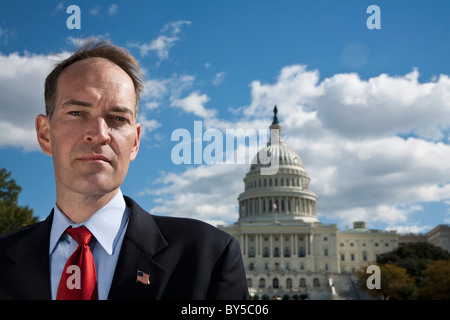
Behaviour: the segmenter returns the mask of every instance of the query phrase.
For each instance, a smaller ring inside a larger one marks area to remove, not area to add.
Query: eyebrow
[[[91,107],[92,105],[91,103],[74,99],[70,99],[62,104],[62,108],[63,107],[70,105],[73,105],[85,107]]]

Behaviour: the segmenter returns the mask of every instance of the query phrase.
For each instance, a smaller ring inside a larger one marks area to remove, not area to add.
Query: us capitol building
[[[339,231],[336,224],[325,224],[318,221],[316,208],[317,196],[310,188],[310,178],[299,155],[283,141],[281,132],[282,127],[277,118],[277,110],[275,106],[273,123],[269,128],[279,130],[278,143],[269,142],[254,158],[249,171],[244,178],[245,191],[239,195],[239,220],[232,225],[220,225],[219,228],[229,233],[239,240],[245,268],[250,295],[257,295],[260,299],[265,296],[270,297],[309,299],[363,299],[368,297],[356,287],[357,278],[353,271],[374,263],[378,255],[396,249],[401,241],[401,236],[395,231],[384,231],[368,229],[363,221],[354,222],[353,230]],[[275,175],[261,175],[261,168],[269,165],[263,165],[259,158],[259,154],[266,154],[272,158],[279,157],[279,169]]]

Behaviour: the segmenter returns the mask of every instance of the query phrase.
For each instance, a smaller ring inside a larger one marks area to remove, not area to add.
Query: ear
[[[47,116],[40,114],[36,117],[35,124],[36,131],[38,142],[43,152],[48,155],[52,156],[51,142],[50,137],[50,129],[49,120],[48,116]]]
[[[130,155],[130,161],[134,161],[137,156],[140,144],[141,126],[140,122],[135,124],[136,128],[136,136],[135,141],[133,146],[132,151]]]

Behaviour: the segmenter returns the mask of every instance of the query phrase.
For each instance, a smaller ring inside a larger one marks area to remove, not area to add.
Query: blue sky
[[[268,1],[131,1],[0,1],[0,166],[8,169],[22,189],[19,201],[21,205],[29,205],[39,217],[46,218],[55,201],[54,175],[51,158],[39,151],[34,132],[34,117],[44,111],[43,82],[57,53],[66,56],[80,40],[92,36],[110,40],[115,44],[126,47],[138,60],[145,72],[146,89],[141,99],[139,120],[145,128],[138,157],[132,164],[121,190],[154,214],[194,217],[212,223],[233,223],[237,218],[237,197],[244,189],[243,178],[250,165],[174,165],[170,153],[177,142],[171,141],[171,133],[179,127],[194,132],[194,121],[201,121],[205,129],[267,128],[271,122],[273,105],[278,104],[285,142],[300,155],[311,178],[311,188],[318,196],[318,214],[321,222],[336,223],[342,230],[354,220],[367,220],[369,227],[407,232],[425,232],[437,225],[450,223],[450,155],[449,136],[450,114],[450,1]],[[72,4],[80,6],[82,29],[68,29],[66,9]],[[366,8],[374,4],[380,7],[381,29],[368,29]]]

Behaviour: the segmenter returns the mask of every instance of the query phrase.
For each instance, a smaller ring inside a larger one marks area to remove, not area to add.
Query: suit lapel
[[[128,226],[123,242],[109,294],[109,299],[160,299],[163,291],[168,279],[168,270],[152,258],[156,254],[167,247],[168,245],[156,224],[152,216],[139,207],[134,201],[127,197],[124,197],[131,210],[130,220]],[[150,284],[145,284],[136,281],[138,269],[150,276]]]
[[[22,238],[5,253],[15,262],[7,271],[8,275],[5,278],[9,279],[11,286],[14,290],[15,294],[13,298],[24,299],[51,299],[49,265],[49,245],[50,231],[52,222],[53,212],[44,221],[37,224],[27,237]]]

